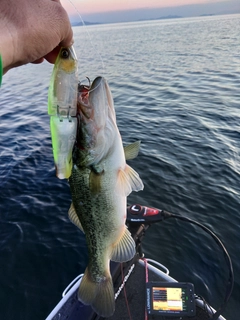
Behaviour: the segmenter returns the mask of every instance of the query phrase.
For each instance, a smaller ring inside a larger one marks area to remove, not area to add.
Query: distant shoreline
[[[100,25],[109,24],[120,23],[139,22],[144,21],[163,20],[177,19],[188,18],[207,17],[215,16],[219,16],[233,14],[239,14],[237,13],[226,13],[222,14],[206,13],[207,14],[202,14],[197,16],[187,17],[175,15],[162,16],[158,18],[146,19],[142,19],[131,21],[125,21],[107,22],[91,22],[87,21],[79,22],[73,22],[71,23],[72,27],[83,26]]]
[[[167,16],[163,16],[158,18],[150,19],[140,19],[136,21],[127,21],[129,22],[146,21],[157,20],[174,19],[181,18],[185,18],[182,16],[173,15],[169,15]],[[107,24],[116,23],[114,22],[95,22],[83,21],[84,23],[84,25],[94,25],[103,24]],[[77,26],[83,26],[83,23],[81,22],[75,22],[77,23],[72,23],[72,27]],[[122,22],[115,22],[117,23],[121,23]]]

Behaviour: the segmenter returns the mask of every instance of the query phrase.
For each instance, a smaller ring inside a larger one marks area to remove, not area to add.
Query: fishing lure
[[[50,124],[54,161],[56,169],[56,174],[59,179],[69,178],[72,170],[72,152],[74,143],[76,139],[77,127],[77,110],[78,88],[78,63],[76,54],[73,47],[68,48],[61,48],[61,49],[55,63],[52,74],[48,94],[48,113],[50,117]]]

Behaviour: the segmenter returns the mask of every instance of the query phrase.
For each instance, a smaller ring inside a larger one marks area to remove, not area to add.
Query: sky
[[[209,3],[219,2],[219,0],[71,0],[73,4],[77,7],[81,14],[97,13],[111,11],[128,10],[144,8],[154,8],[171,7],[185,5],[190,4],[205,3]],[[61,0],[62,5],[64,6],[67,11],[71,14],[75,12],[71,4],[68,0]]]
[[[189,16],[194,16],[204,14],[212,13],[216,14],[240,12],[240,0],[61,0],[62,4],[67,11],[72,21],[77,21],[76,9],[72,6],[71,2],[72,2],[85,21],[96,22],[115,22],[132,21],[144,19],[153,19],[162,16],[172,15]]]

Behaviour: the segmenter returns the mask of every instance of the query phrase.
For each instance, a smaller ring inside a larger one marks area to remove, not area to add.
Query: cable
[[[204,303],[203,304],[204,309],[203,309],[208,316],[211,312],[211,314],[210,318],[211,320],[214,313],[214,311],[211,305],[207,302],[203,296],[199,295],[196,295],[195,293],[195,299],[200,300]]]
[[[149,280],[148,279],[148,263],[146,258],[143,258],[143,259],[145,266],[145,281],[147,284]],[[148,320],[147,308],[145,304],[145,318],[143,319]]]
[[[227,264],[229,271],[229,275],[228,282],[225,295],[224,300],[219,309],[215,312],[211,318],[213,320],[217,320],[218,318],[224,310],[233,290],[234,280],[234,276],[231,258],[230,257],[225,247],[222,242],[213,231],[208,228],[202,224],[196,221],[186,217],[174,214],[171,213],[164,210],[161,213],[165,219],[169,218],[173,218],[188,222],[192,224],[196,225],[212,236],[212,237],[218,245],[223,251]]]
[[[132,320],[132,318],[130,309],[127,296],[126,290],[126,286],[124,284],[123,288],[125,300],[127,308],[129,319]],[[121,263],[121,268],[122,280],[123,285],[124,283],[124,278],[123,267],[123,263]]]

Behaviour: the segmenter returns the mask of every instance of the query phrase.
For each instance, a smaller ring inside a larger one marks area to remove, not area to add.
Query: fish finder
[[[196,312],[195,305],[194,291],[194,287],[192,283],[169,282],[147,282],[146,285],[146,307],[148,315],[157,315],[167,317],[167,316],[172,317],[191,316],[195,316]]]

